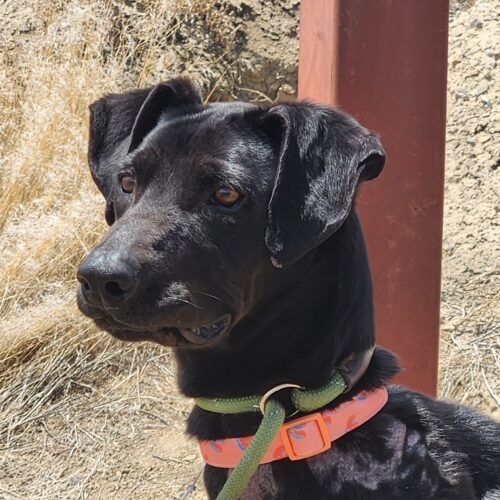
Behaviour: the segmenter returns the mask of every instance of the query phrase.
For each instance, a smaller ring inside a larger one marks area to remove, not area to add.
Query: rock
[[[476,185],[476,181],[474,179],[466,178],[463,181],[463,185],[468,188],[470,188]]]
[[[495,52],[495,50],[491,48],[486,48],[484,51],[486,55],[495,59],[496,61],[500,56],[500,52]]]
[[[465,73],[465,77],[468,78],[470,78],[479,75],[479,70],[476,68],[471,68],[470,70]]]
[[[482,95],[480,96],[479,97],[480,101],[482,102],[487,109],[492,109],[492,107],[493,107],[491,102],[488,98],[483,95]]]
[[[489,83],[487,82],[482,82],[476,89],[476,93],[475,91],[476,96],[479,96],[487,92],[489,88]]]

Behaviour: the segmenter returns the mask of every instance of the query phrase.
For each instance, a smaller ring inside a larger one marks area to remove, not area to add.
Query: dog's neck
[[[350,353],[364,351],[374,344],[374,328],[371,281],[366,252],[358,220],[354,211],[336,234],[290,269],[276,272],[285,273],[278,284],[279,291],[261,301],[265,306],[257,306],[232,330],[230,343],[216,349],[198,350],[179,349],[175,351],[179,368],[179,387],[186,396],[217,396],[224,397],[263,393],[279,383],[292,382],[308,387],[318,386],[329,378],[333,369]]]

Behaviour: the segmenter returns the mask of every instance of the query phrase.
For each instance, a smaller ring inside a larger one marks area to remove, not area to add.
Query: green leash
[[[272,395],[282,389],[293,387],[291,394],[291,401],[296,410],[303,412],[311,412],[324,406],[342,394],[348,387],[346,379],[335,369],[330,379],[325,385],[318,388],[308,390],[292,384],[284,384],[269,391],[263,396],[249,396],[237,398],[196,398],[195,403],[201,408],[208,411],[225,414],[234,414],[263,411],[263,418],[257,431],[239,464],[233,470],[216,500],[237,500],[243,492],[258,466],[262,458],[279,431],[286,417],[286,413],[281,403],[273,399],[269,399]]]

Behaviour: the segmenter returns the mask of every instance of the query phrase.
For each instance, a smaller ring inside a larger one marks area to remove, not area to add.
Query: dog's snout
[[[103,252],[96,250],[90,254],[81,264],[78,269],[77,278],[81,285],[82,294],[89,303],[98,306],[116,306],[127,302],[133,297],[138,284],[138,271],[135,266],[116,255]]]

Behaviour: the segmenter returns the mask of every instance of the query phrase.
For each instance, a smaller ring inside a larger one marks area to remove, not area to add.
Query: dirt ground
[[[74,304],[74,267],[85,251],[105,229],[99,214],[103,203],[97,194],[89,195],[87,188],[58,204],[52,194],[32,195],[24,190],[16,207],[8,213],[0,246],[0,272],[26,285],[0,290],[0,382],[0,500],[20,498],[205,499],[200,473],[202,466],[195,443],[184,436],[184,421],[192,404],[176,392],[175,369],[169,350],[147,345],[125,345],[107,338],[79,316]],[[454,2],[450,20],[448,123],[443,264],[441,374],[440,394],[499,415],[499,359],[500,297],[498,227],[499,193],[499,96],[498,77],[500,1],[492,0]],[[162,48],[160,55],[140,55],[150,66],[142,76],[132,67],[115,74],[114,60],[107,61],[107,74],[99,74],[91,61],[74,85],[93,89],[75,97],[53,99],[75,108],[75,134],[64,138],[75,147],[46,157],[60,170],[46,169],[46,175],[66,182],[58,187],[59,192],[88,175],[85,170],[64,171],[65,163],[84,164],[85,124],[80,125],[86,103],[114,85],[113,79],[120,74],[120,87],[170,76],[170,72],[185,72],[197,79],[211,98],[230,97],[260,100],[293,97],[296,87],[298,1],[233,0],[224,4],[223,13],[180,11],[175,43]],[[25,41],[38,30],[36,15],[30,23],[12,21],[6,29],[20,34]],[[122,25],[132,19],[138,31],[148,20],[145,13],[132,11],[119,14]],[[26,126],[21,132],[30,145],[49,147]],[[73,22],[86,14],[84,1],[70,12]],[[13,128],[4,120],[0,137],[12,139]],[[57,37],[67,36],[70,28],[54,22]],[[42,220],[47,231],[42,237],[31,231]],[[8,89],[14,89],[11,76],[0,74]],[[14,188],[2,186],[3,202]],[[23,105],[35,109],[37,95]],[[35,115],[44,130],[46,116]],[[45,271],[43,287],[39,284],[41,266]],[[148,1],[136,3],[136,8],[147,9]],[[9,158],[9,145],[3,145],[4,158]],[[22,64],[12,54],[8,64]],[[202,24],[202,29],[192,28],[193,19]],[[15,94],[10,91],[2,105]],[[28,215],[37,210],[45,216]],[[48,60],[48,65],[65,64]],[[56,79],[48,81],[57,88]]]
[[[441,395],[485,409],[499,416],[499,382],[500,278],[499,269],[500,255],[499,234],[500,183],[499,168],[500,96],[498,59],[500,55],[500,1],[464,2],[463,8],[452,11],[449,44],[449,78],[443,254],[440,390]]]

